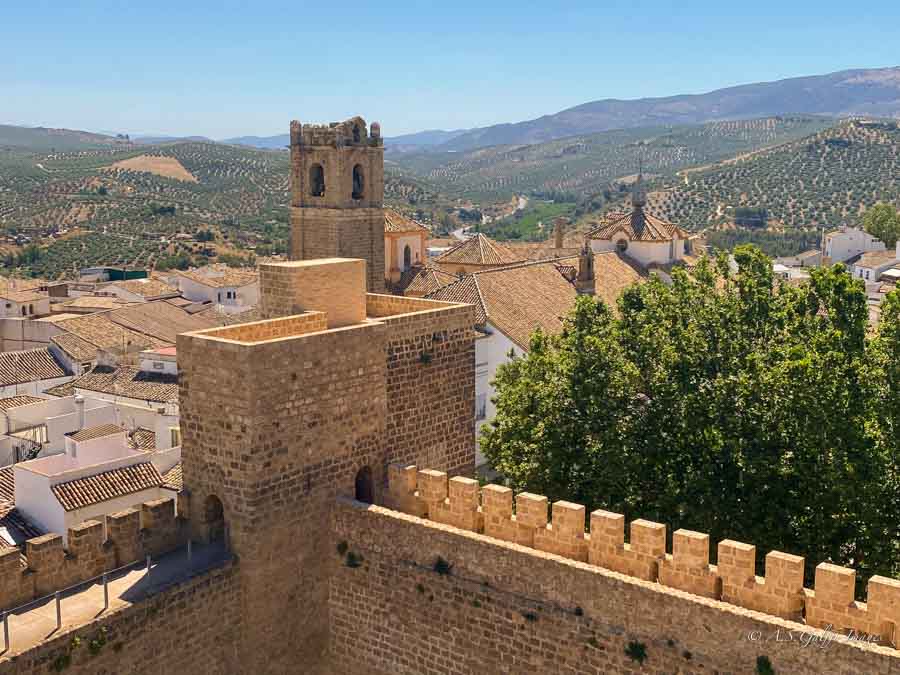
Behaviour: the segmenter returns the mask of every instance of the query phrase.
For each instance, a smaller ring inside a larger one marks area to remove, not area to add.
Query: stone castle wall
[[[331,556],[335,571],[330,583],[331,652],[336,672],[350,672],[363,664],[373,672],[395,675],[511,673],[683,673],[758,673],[757,666],[770,664],[778,674],[862,673],[884,675],[900,672],[900,650],[859,641],[838,641],[835,636],[798,623],[617,572],[580,560],[391,510],[345,501],[334,509]],[[477,525],[496,518],[494,525],[543,547],[583,557],[584,547],[569,540],[577,525],[572,509],[564,505],[549,527],[539,528],[542,505],[537,495],[524,498],[512,527],[496,514],[480,514],[470,508],[478,485],[457,478],[448,503],[437,499],[441,477],[436,471],[422,478],[430,502],[419,506],[438,514],[438,520]]]
[[[240,580],[233,562],[204,573],[134,604],[113,610],[89,624],[55,633],[41,644],[20,654],[4,654],[0,659],[0,675],[44,675],[55,672],[64,672],[71,675],[117,675],[185,673],[202,673],[212,675],[227,675],[251,671],[243,669],[238,649],[242,623],[240,608]]]
[[[367,294],[367,312],[370,317],[378,317],[386,325],[387,391],[387,417],[386,436],[392,462],[413,462],[428,466],[439,465],[453,475],[462,473],[471,474],[474,470],[474,363],[475,355],[472,306],[464,305],[449,308],[444,304],[428,300],[385,295]]]
[[[62,534],[50,533],[25,541],[24,552],[17,547],[0,550],[0,609],[7,610],[98,576],[106,572],[144,559],[146,555],[156,556],[175,549],[186,540],[186,525],[176,517],[174,499],[160,499],[143,504],[140,510],[132,508],[105,517],[105,523],[98,520],[90,520],[68,530],[68,549],[64,549]]]

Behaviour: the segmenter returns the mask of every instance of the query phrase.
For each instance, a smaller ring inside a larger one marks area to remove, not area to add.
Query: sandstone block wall
[[[457,477],[448,481],[447,473],[407,465],[390,468],[386,505],[411,514],[570,559],[598,566],[699,596],[719,600],[788,620],[803,621],[811,628],[829,628],[838,633],[866,634],[885,644],[900,646],[900,581],[876,576],[869,581],[867,604],[854,600],[855,570],[822,563],[816,569],[815,590],[804,589],[804,558],[776,551],[768,553],[764,578],[755,575],[755,546],[725,539],[718,544],[718,565],[710,565],[709,535],[681,529],[674,532],[672,554],[666,552],[666,527],[661,524],[638,519],[631,524],[631,542],[624,542],[624,516],[601,510],[591,513],[590,532],[585,529],[585,508],[579,505],[559,500],[552,505],[552,522],[548,522],[549,505],[546,497],[525,493],[517,494],[513,513],[513,492],[506,487],[486,485],[480,500],[473,486],[452,488]]]
[[[468,305],[451,305],[420,299],[368,294],[367,313],[386,325],[386,381],[387,413],[386,440],[390,462],[415,463],[444,470],[452,474],[471,474],[474,470],[474,364],[475,354],[472,307]]]
[[[328,327],[333,328],[361,323],[366,320],[366,261],[359,259],[330,259],[295,261],[260,265],[261,313],[266,318],[284,317],[312,310],[325,313]]]
[[[378,322],[262,342],[238,343],[216,339],[214,331],[178,336],[184,485],[191,491],[192,519],[202,520],[205,503],[211,495],[221,500],[233,550],[241,557],[242,590],[241,607],[245,620],[241,649],[255,659],[247,672],[290,672],[297,662],[314,660],[327,644],[327,557],[322,554],[328,538],[328,514],[336,494],[353,494],[355,478],[360,468],[370,466],[376,486],[385,482],[384,472],[387,462],[385,439],[386,327]]]
[[[514,673],[645,673],[659,675],[677,673],[757,673],[757,658],[767,658],[778,674],[862,673],[884,675],[900,670],[900,651],[859,642],[820,641],[823,634],[803,625],[549,553],[376,506],[341,501],[334,511],[331,556],[335,571],[330,583],[331,653],[337,673],[363,668],[392,675]],[[574,527],[580,515],[577,508],[564,507],[560,526]],[[434,477],[422,478],[430,499],[440,491]],[[540,517],[540,501],[529,500],[531,517]],[[507,496],[498,490],[494,496],[505,506]],[[656,545],[651,527],[646,545]]]
[[[175,549],[185,541],[186,530],[175,514],[174,499],[160,499],[142,505],[141,510],[131,509],[107,516],[104,523],[97,520],[90,520],[68,530],[69,549],[64,549],[62,534],[52,533],[26,540],[23,551],[17,547],[0,551],[0,609],[9,609],[98,576],[103,573],[144,559],[146,555],[156,556]]]
[[[232,562],[223,567],[209,571],[139,602],[109,612],[91,623],[51,635],[41,644],[22,653],[7,653],[0,656],[0,675],[34,675],[61,672],[73,675],[119,675],[185,673],[220,675],[249,672],[242,664],[238,650],[242,621],[240,609],[240,579]],[[102,638],[103,643],[93,654],[89,643]],[[72,647],[75,636],[81,639],[77,647]]]

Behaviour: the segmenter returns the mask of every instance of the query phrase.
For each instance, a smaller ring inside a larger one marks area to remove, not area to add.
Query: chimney
[[[563,227],[569,223],[568,218],[562,217],[557,217],[554,222],[555,249],[563,249]]]
[[[77,393],[74,398],[77,416],[77,430],[83,429],[85,425],[85,401],[83,396]]]
[[[582,249],[579,255],[578,270],[575,284],[578,294],[583,295],[595,295],[594,255],[589,243],[589,239],[586,235]]]

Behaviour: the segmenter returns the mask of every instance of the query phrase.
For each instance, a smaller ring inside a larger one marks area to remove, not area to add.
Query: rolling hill
[[[26,151],[64,152],[68,151],[101,148],[120,147],[131,145],[128,141],[122,138],[83,131],[40,127],[26,127],[0,124],[0,148],[12,149]]]
[[[832,226],[859,221],[865,209],[880,201],[889,201],[900,206],[900,123],[889,121],[847,121],[807,137],[698,171],[686,171],[676,179],[668,181],[665,189],[651,195],[651,208],[661,215],[692,229],[728,223],[734,219],[734,210],[739,207],[767,209],[771,224],[794,228],[813,227],[819,225]]]
[[[533,144],[561,138],[610,130],[657,126],[697,124],[712,121],[746,119],[789,114],[815,114],[834,117],[856,115],[883,117],[900,117],[900,67],[889,68],[848,70],[829,74],[734,86],[701,94],[630,100],[606,99],[593,101],[531,120],[472,129],[436,146],[440,150],[465,151],[481,147],[516,144]]]
[[[572,200],[607,189],[613,180],[637,173],[640,162],[648,173],[673,175],[679,169],[708,163],[807,136],[833,124],[832,120],[808,116],[795,116],[743,121],[721,122],[689,127],[656,127],[610,131],[529,145],[499,146],[455,153],[421,152],[390,157],[390,165],[400,173],[425,179],[451,197],[486,202],[506,201],[513,193],[563,193]]]

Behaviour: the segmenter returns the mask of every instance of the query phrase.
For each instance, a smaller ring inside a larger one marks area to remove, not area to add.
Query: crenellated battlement
[[[365,146],[378,147],[384,144],[381,136],[380,125],[374,121],[368,131],[365,120],[357,116],[342,122],[333,122],[327,125],[301,124],[298,120],[293,120],[290,125],[290,137],[291,145],[339,147],[346,146]]]
[[[139,509],[131,508],[105,517],[105,522],[89,520],[68,530],[68,549],[64,549],[63,536],[58,533],[50,533],[24,541],[24,549],[14,547],[0,551],[0,609],[6,610],[98,576],[106,572],[144,559],[148,555],[155,557],[177,548],[186,532],[185,523],[175,515],[175,500],[167,498],[143,503]]]
[[[475,480],[459,477],[449,479],[443,471],[419,470],[413,465],[393,465],[389,467],[386,506],[402,512],[596,566],[691,593],[785,619],[805,623],[811,627],[876,636],[881,641],[900,648],[900,581],[879,576],[870,578],[867,588],[867,603],[854,600],[856,571],[824,562],[816,567],[814,590],[804,587],[804,557],[774,551],[767,553],[765,561],[765,577],[755,575],[756,546],[726,539],[718,543],[716,565],[710,564],[710,535],[682,529],[673,532],[671,553],[666,551],[666,525],[644,520],[631,521],[629,542],[625,541],[625,516],[599,509],[590,514],[590,528],[587,532],[585,506],[565,501],[554,502],[551,508],[546,497],[523,492],[515,496],[510,488],[493,484],[479,489]]]

